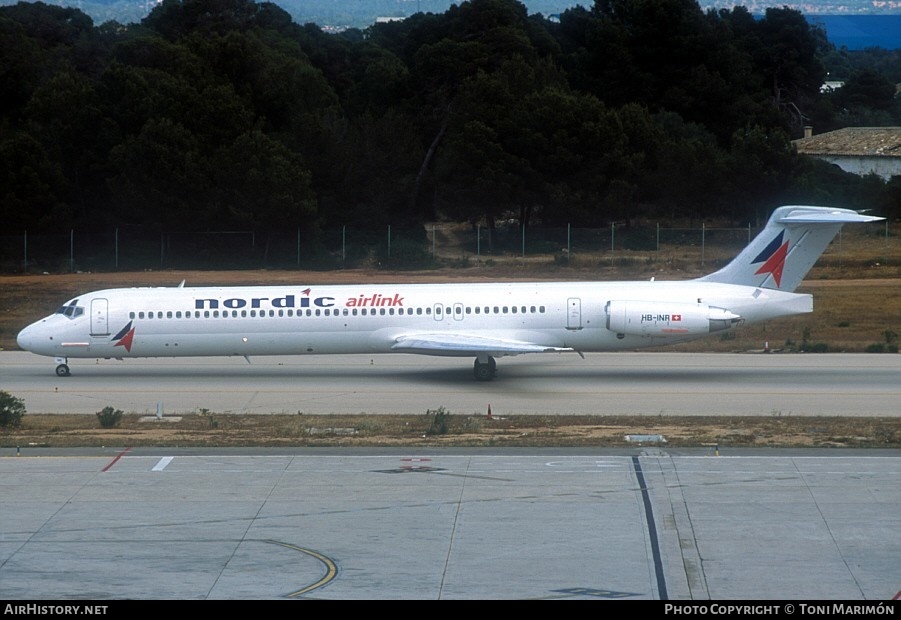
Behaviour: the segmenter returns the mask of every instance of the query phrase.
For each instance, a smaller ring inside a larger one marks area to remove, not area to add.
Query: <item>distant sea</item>
[[[442,13],[452,4],[458,4],[461,0],[267,0],[274,2],[288,12],[297,23],[313,22],[330,31],[351,27],[364,28],[374,23],[379,15],[394,15],[406,17],[418,11]],[[890,50],[901,50],[901,10],[890,13],[882,12],[878,13],[830,15],[815,13],[803,13],[809,22],[825,29],[828,39],[837,47],[858,50],[874,47]],[[162,0],[42,0],[48,4],[78,8],[92,17],[96,26],[110,19],[125,23],[138,22],[146,16],[150,8]],[[576,5],[589,6],[593,0],[518,0],[528,7],[530,13],[541,13],[547,16],[556,15]],[[706,9],[721,4],[727,7],[734,3],[727,0],[698,0],[701,7]],[[771,4],[770,0],[750,0],[751,10],[755,13],[762,6]],[[858,4],[850,3],[844,6],[850,10],[863,10]],[[0,6],[15,4],[21,0],[0,0]],[[804,5],[811,6],[815,4],[812,0]]]
[[[838,48],[844,47],[850,50],[862,50],[867,48],[878,47],[888,50],[901,49],[901,14],[846,15],[805,15],[808,22],[824,29],[830,42]]]

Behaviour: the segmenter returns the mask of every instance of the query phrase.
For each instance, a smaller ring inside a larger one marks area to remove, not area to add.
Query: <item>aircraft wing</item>
[[[512,355],[528,353],[559,352],[573,352],[572,348],[548,346],[529,342],[465,334],[422,333],[398,336],[391,347],[392,351],[414,353],[444,355],[482,353],[501,355]]]

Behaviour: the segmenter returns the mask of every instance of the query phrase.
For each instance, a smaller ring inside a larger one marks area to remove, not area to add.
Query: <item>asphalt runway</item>
[[[66,451],[32,447],[0,449],[0,599],[25,601],[208,600],[455,600],[886,601],[901,596],[901,450],[678,450],[641,446],[629,449],[255,449],[102,448]],[[135,412],[189,412],[204,408],[221,412],[418,413],[443,405],[454,413],[482,412],[489,402],[494,413],[598,413],[790,415],[898,415],[900,355],[790,355],[646,353],[530,356],[501,360],[497,380],[483,384],[472,379],[469,360],[410,356],[343,356],[241,359],[72,360],[72,377],[56,378],[52,360],[25,353],[0,352],[0,388],[24,399],[29,412],[92,413],[107,405]]]
[[[135,413],[181,414],[207,410],[220,413],[419,414],[442,407],[454,414],[485,414],[489,405],[495,415],[537,414],[814,416],[901,416],[901,356],[888,354],[715,354],[642,352],[589,354],[583,359],[574,354],[540,354],[498,359],[498,376],[493,382],[477,382],[472,375],[472,359],[406,355],[361,355],[257,357],[249,364],[242,358],[191,358],[104,360],[70,360],[72,377],[56,377],[52,359],[21,352],[0,352],[0,388],[23,400],[29,413],[70,413],[93,414],[107,406]]]
[[[90,602],[143,599],[170,600],[640,600],[749,602],[772,601],[881,601],[890,606],[901,588],[901,451],[813,450],[740,451],[541,449],[428,449],[411,453],[386,450],[271,449],[263,450],[96,449],[80,451],[27,448],[20,453],[0,448],[0,600]],[[107,616],[126,610],[112,605]]]

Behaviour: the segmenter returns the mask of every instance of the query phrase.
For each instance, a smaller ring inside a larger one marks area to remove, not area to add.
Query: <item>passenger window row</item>
[[[128,314],[131,319],[161,319],[246,318],[343,316],[423,316],[431,316],[434,311],[431,307],[419,308],[351,308],[300,309],[296,309],[206,310],[180,311],[133,311]],[[497,306],[471,307],[467,306],[464,311],[467,315],[527,314],[546,313],[546,306]],[[449,316],[455,311],[450,307],[438,307],[436,314],[442,311]],[[58,312],[63,313],[64,309],[71,311],[71,307],[62,307]]]

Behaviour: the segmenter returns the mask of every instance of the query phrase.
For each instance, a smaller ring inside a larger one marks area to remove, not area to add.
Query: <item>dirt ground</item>
[[[35,447],[121,446],[399,446],[411,448],[429,446],[623,446],[653,445],[705,447],[712,451],[739,446],[870,447],[901,448],[901,418],[819,418],[782,416],[732,417],[511,416],[503,418],[445,413],[442,425],[436,425],[436,411],[416,416],[386,416],[230,415],[205,412],[159,421],[126,412],[115,428],[101,428],[95,416],[26,414],[19,428],[0,428],[0,447],[23,450]],[[644,279],[650,274],[659,279],[688,279],[702,273],[681,268],[679,261],[649,268],[643,259],[619,265],[593,265],[583,268],[561,268],[550,262],[513,261],[502,264],[412,272],[353,270],[326,272],[300,271],[149,271],[136,273],[0,274],[0,350],[16,350],[15,336],[22,327],[54,311],[61,303],[86,291],[123,286],[177,286],[183,279],[188,286],[292,283],[298,285],[357,283]],[[834,262],[815,267],[798,292],[814,294],[814,313],[747,327],[722,337],[712,337],[668,350],[718,352],[761,350],[765,343],[774,351],[790,350],[805,341],[824,344],[827,351],[863,352],[872,344],[888,344],[892,334],[901,334],[901,269],[898,265],[846,260],[839,267]],[[659,441],[637,441],[629,435],[660,435]]]
[[[411,448],[432,447],[700,447],[724,453],[734,447],[790,447],[901,448],[901,418],[858,418],[769,416],[751,417],[601,416],[517,416],[457,415],[432,411],[414,416],[276,415],[243,415],[203,413],[161,419],[125,413],[117,426],[103,429],[95,415],[25,415],[19,428],[0,429],[0,447],[24,451],[38,447],[252,447],[302,447],[371,446]]]

